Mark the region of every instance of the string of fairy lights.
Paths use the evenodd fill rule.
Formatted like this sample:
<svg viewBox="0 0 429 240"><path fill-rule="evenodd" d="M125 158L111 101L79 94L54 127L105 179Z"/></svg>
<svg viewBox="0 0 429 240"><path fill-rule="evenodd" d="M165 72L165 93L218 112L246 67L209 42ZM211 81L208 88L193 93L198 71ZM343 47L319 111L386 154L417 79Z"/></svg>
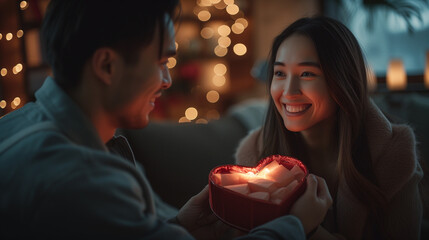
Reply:
<svg viewBox="0 0 429 240"><path fill-rule="evenodd" d="M218 57L220 61L212 66L211 79L209 79L214 88L207 90L205 97L208 103L216 103L220 100L221 96L217 88L223 88L227 83L227 79L226 75L228 70L226 63L222 59L230 52L238 56L243 56L247 53L247 48L245 44L238 42L233 44L229 34L234 34L238 35L243 33L248 26L248 21L245 19L244 14L240 9L239 5L232 0L196 0L196 4L193 10L193 12L203 26L200 30L200 37L205 40L216 41L217 43L213 50L214 55ZM221 116L215 108L206 112L206 118L198 117L199 113L196 107L187 107L184 112L184 116L179 118L179 122L207 123L209 119L217 119ZM16 75L21 73L24 68L23 63L17 63L9 67L7 66L0 66L0 73L2 80L6 80L12 74ZM5 109L9 107L12 111L22 104L21 97L17 96L12 99L0 99L0 108ZM4 33L0 32L0 41L10 42L18 39L24 37L24 31L20 29L15 33L10 32ZM226 11L233 21L228 21L230 24L225 21L219 25L219 21L211 21L214 11ZM177 59L171 56L167 65L171 69L177 65ZM20 2L20 9L24 11L29 8L29 3L24 0ZM180 46L176 41L176 49Z"/></svg>
<svg viewBox="0 0 429 240"><path fill-rule="evenodd" d="M15 75L20 74L23 70L23 64L21 63L16 63L16 64L9 68L9 71L7 66L0 66L0 74L2 78L6 80L11 74ZM15 38L18 39L22 38L24 35L24 31L20 29L14 34L13 32L3 33L0 32L0 41L6 41L6 45L9 41L10 42L15 40ZM21 97L17 96L12 100L8 101L5 99L0 99L0 108L2 109L6 109L9 105L12 110L16 109L17 107L21 105L22 101L21 102ZM26 1L21 1L20 4L20 9L23 11L27 9L28 7L28 2Z"/></svg>
<svg viewBox="0 0 429 240"><path fill-rule="evenodd" d="M216 40L217 44L213 47L213 53L220 59L226 56L231 49L234 54L238 56L243 56L247 53L247 48L245 44L238 42L233 45L230 36L231 33L238 35L243 33L248 26L248 21L245 19L244 14L234 0L196 0L196 4L193 10L193 12L199 20L203 23L200 32L200 37L206 40ZM178 123L188 122L203 123L207 123L209 119L218 119L220 115L216 109L209 110L206 114L206 119L201 117L197 119L199 113L196 107L188 107L184 112L184 116L179 119ZM224 61L220 61L212 66L211 79L211 84L216 88L222 88L227 82L226 74L228 69ZM219 21L211 21L214 11L226 11L233 21L224 21L219 24ZM210 103L217 103L220 99L220 93L215 89L209 89L206 94L206 100ZM167 65L170 69L176 67L177 61L173 56ZM232 22L229 26L226 22ZM179 46L176 42L176 48Z"/></svg>

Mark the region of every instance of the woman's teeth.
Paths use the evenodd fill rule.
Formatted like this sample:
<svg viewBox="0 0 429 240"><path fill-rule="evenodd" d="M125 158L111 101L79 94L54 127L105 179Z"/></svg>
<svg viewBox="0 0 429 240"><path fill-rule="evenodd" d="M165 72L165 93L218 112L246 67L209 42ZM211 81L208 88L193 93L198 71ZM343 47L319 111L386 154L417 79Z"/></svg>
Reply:
<svg viewBox="0 0 429 240"><path fill-rule="evenodd" d="M310 106L306 104L304 105L286 105L286 111L292 113L296 113L301 112L305 110Z"/></svg>

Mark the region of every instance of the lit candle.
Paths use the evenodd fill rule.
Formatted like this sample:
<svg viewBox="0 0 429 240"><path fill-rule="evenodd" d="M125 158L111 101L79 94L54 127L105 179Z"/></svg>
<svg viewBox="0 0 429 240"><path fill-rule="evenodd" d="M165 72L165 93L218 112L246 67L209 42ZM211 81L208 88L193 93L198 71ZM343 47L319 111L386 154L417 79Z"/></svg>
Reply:
<svg viewBox="0 0 429 240"><path fill-rule="evenodd" d="M387 79L386 77L387 82L387 86L389 90L402 90L406 88L407 83L406 72L402 62L400 59L392 59L389 64L388 70L387 73Z"/></svg>

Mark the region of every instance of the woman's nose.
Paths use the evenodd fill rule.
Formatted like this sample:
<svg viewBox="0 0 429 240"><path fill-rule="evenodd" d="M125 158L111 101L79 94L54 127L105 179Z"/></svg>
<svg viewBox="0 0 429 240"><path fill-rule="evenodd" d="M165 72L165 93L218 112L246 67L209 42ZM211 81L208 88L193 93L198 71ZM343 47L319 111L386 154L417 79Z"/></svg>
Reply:
<svg viewBox="0 0 429 240"><path fill-rule="evenodd" d="M292 75L288 77L287 81L285 81L283 92L283 94L286 98L290 98L296 96L301 95L302 93L300 89L300 82L298 77Z"/></svg>

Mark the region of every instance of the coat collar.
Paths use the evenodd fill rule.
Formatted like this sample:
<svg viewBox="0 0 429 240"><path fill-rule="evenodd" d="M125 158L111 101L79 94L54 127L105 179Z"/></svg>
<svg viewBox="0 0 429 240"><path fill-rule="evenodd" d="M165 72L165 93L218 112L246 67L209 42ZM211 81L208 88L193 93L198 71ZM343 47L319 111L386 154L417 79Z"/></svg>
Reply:
<svg viewBox="0 0 429 240"><path fill-rule="evenodd" d="M92 148L107 151L105 146L98 134L94 126L87 116L82 111L79 107L56 83L51 77L47 77L47 78L42 86L35 94L36 102L43 110L46 114L72 142Z"/></svg>

